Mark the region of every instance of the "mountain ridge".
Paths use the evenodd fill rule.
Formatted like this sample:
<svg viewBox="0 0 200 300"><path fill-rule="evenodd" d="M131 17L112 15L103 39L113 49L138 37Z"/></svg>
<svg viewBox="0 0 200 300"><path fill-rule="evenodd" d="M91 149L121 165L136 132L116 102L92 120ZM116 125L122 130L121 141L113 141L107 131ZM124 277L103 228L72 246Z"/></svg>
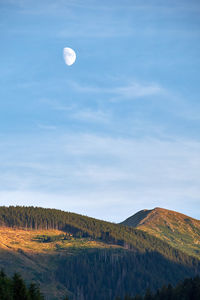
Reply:
<svg viewBox="0 0 200 300"><path fill-rule="evenodd" d="M162 240L168 242L172 246L188 254L200 258L200 220L195 219L186 215L175 211L157 207L150 210L142 210L133 215L122 222L120 224L140 229Z"/></svg>
<svg viewBox="0 0 200 300"><path fill-rule="evenodd" d="M129 226L138 227L139 225L143 225L149 219L147 218L152 217L152 215L159 214L161 215L172 214L175 216L177 216L191 219L200 223L200 220L194 218L182 213L176 211L163 208L159 207L156 207L152 209L144 209L137 212L123 221L119 223L122 224ZM131 221L135 223L134 224L126 225L128 224L126 223ZM136 224L136 226L133 225Z"/></svg>

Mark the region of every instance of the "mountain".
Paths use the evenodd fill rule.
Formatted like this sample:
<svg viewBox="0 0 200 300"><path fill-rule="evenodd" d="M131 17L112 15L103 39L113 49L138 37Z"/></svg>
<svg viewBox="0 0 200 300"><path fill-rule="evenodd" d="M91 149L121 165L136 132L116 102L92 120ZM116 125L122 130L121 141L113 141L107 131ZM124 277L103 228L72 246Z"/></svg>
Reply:
<svg viewBox="0 0 200 300"><path fill-rule="evenodd" d="M122 224L128 226L137 228L146 232L168 243L172 246L190 255L200 258L200 221L192 218L183 214L173 211L161 208L155 208L151 210L143 210L138 212L121 223Z"/></svg>
<svg viewBox="0 0 200 300"><path fill-rule="evenodd" d="M18 271L28 283L32 281L40 284L42 292L48 300L62 299L66 294L73 300L114 300L117 296L122 297L127 293L133 296L138 293L143 293L149 286L153 291L167 283L175 284L182 279L200 274L200 261L193 257L173 247L168 243L142 230L118 224L111 223L76 214L53 209L47 209L35 207L0 207L0 266L9 276Z"/></svg>

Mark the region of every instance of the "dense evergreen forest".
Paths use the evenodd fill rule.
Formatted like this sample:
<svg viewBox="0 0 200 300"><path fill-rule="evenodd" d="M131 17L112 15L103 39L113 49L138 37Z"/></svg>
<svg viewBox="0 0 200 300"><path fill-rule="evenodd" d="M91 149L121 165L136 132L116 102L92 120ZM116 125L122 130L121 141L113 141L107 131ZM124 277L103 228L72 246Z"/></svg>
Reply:
<svg viewBox="0 0 200 300"><path fill-rule="evenodd" d="M132 296L143 293L149 286L154 291L163 285L168 283L175 284L183 278L194 276L194 269L172 262L168 260L158 253L154 252L138 253L138 252L119 250L98 250L91 249L69 257L63 257L57 267L56 276L62 284L66 286L74 295L69 299L78 300L113 300L117 296L124 297L126 293ZM197 270L197 274L200 270L200 269Z"/></svg>
<svg viewBox="0 0 200 300"><path fill-rule="evenodd" d="M147 290L144 296L136 296L134 297L126 296L122 299L125 300L199 300L200 298L200 277L194 277L196 278L192 278L186 279L174 287L170 285L166 286L164 286L160 289L158 289L156 293L152 293L149 289ZM121 300L121 298L117 296L116 300Z"/></svg>
<svg viewBox="0 0 200 300"><path fill-rule="evenodd" d="M121 298L118 296L114 298L111 294L107 299L124 300L200 300L200 277L198 276L193 278L188 278L180 282L174 287L170 284L166 285L154 292L147 288L145 294L142 296L138 294L135 296L131 297L129 291L125 296ZM20 274L15 273L12 277L8 277L2 269L0 272L0 300L45 300L45 298L40 291L39 287L33 283L27 286L24 280ZM77 288L78 292L74 299L78 300L87 299L100 299L104 299L104 294L106 286L105 281L104 277L99 283L102 289L96 289L95 285L91 282L94 292L89 296L89 291L86 299L83 295L82 294L81 286ZM62 299L65 300L69 300L68 295ZM117 286L115 283L115 294L117 291ZM91 265L94 261L92 259ZM127 284L126 288L129 286ZM140 283L143 284L143 282ZM130 292L133 293L133 291Z"/></svg>
<svg viewBox="0 0 200 300"><path fill-rule="evenodd" d="M32 283L28 286L26 285L24 281L20 275L16 273L10 279L2 270L0 273L0 299L3 300L43 300L44 298L40 291L39 287Z"/></svg>

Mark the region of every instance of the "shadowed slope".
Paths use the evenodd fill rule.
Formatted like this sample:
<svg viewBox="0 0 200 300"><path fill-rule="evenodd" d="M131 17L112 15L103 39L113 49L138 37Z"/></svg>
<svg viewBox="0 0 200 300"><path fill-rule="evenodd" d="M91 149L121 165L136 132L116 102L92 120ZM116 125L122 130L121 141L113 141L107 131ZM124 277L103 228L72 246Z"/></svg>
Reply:
<svg viewBox="0 0 200 300"><path fill-rule="evenodd" d="M144 209L146 210L142 210L138 212L121 223L122 224L127 226L136 227L142 224L140 223L143 222L150 213L153 210L148 210Z"/></svg>

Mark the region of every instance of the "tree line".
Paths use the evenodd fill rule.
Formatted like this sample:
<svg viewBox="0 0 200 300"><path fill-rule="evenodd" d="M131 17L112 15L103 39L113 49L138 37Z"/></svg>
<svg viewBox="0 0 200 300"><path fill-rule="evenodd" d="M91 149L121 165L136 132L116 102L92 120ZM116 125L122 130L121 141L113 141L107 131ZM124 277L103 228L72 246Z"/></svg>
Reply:
<svg viewBox="0 0 200 300"><path fill-rule="evenodd" d="M15 273L11 278L6 275L2 269L0 272L0 299L3 300L44 300L44 297L40 291L39 287L36 284L32 283L28 286L26 285L24 280L23 279L19 274Z"/></svg>

